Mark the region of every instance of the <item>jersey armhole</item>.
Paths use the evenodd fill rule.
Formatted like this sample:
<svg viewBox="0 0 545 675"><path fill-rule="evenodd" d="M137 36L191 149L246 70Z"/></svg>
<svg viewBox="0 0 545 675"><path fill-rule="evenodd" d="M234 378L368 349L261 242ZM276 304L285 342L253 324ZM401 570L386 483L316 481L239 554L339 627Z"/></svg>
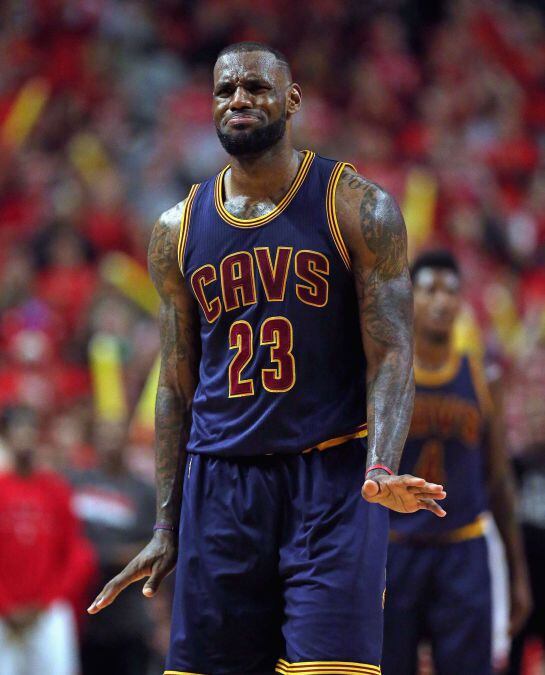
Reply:
<svg viewBox="0 0 545 675"><path fill-rule="evenodd" d="M351 263L349 251L343 239L338 222L335 205L336 191L339 180L344 169L348 167L356 171L354 166L345 162L338 162L334 167L328 182L326 197L326 204L327 220L331 235L340 256L348 271L351 271Z"/></svg>
<svg viewBox="0 0 545 675"><path fill-rule="evenodd" d="M491 416L493 412L493 403L486 376L483 364L479 358L474 354L469 353L467 356L469 363L472 380L477 394L477 396L482 412L487 418Z"/></svg>
<svg viewBox="0 0 545 675"><path fill-rule="evenodd" d="M200 185L201 184L193 184L185 201L180 222L180 228L178 240L178 260L180 271L184 277L184 259L190 224L191 212L195 196Z"/></svg>

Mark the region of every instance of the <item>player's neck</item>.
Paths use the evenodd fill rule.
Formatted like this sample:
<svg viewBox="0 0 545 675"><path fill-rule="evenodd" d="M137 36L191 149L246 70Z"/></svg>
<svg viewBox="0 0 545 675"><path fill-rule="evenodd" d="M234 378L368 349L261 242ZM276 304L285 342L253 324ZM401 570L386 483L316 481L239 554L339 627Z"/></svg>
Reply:
<svg viewBox="0 0 545 675"><path fill-rule="evenodd" d="M287 192L297 173L300 163L299 153L292 146L288 139L283 140L261 155L250 157L232 157L231 168L226 176L225 183L226 199L241 195L254 199L283 197L283 193Z"/></svg>
<svg viewBox="0 0 545 675"><path fill-rule="evenodd" d="M448 363L452 355L452 341L449 339L442 341L433 340L424 336L418 335L415 338L415 364L422 369L433 371L439 370Z"/></svg>

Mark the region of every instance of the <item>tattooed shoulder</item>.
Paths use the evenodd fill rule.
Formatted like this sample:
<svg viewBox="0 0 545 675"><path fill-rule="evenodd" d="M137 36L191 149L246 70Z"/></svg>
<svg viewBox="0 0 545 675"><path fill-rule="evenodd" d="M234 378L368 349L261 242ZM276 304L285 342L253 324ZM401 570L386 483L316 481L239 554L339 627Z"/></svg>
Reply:
<svg viewBox="0 0 545 675"><path fill-rule="evenodd" d="M340 179L337 200L337 208L344 213L344 221L348 224L347 229L352 238L364 244L368 256L370 255L380 263L379 267L382 278L394 277L400 274L406 266L406 256L407 242L406 229L400 209L392 196L378 185L349 169L345 169Z"/></svg>
<svg viewBox="0 0 545 675"><path fill-rule="evenodd" d="M184 200L163 213L156 222L152 232L148 250L148 267L151 278L160 293L166 279L173 267L177 268L177 249L180 224L185 204Z"/></svg>
<svg viewBox="0 0 545 675"><path fill-rule="evenodd" d="M160 216L159 221L163 223L165 226L179 230L181 219L185 208L186 198L166 211Z"/></svg>

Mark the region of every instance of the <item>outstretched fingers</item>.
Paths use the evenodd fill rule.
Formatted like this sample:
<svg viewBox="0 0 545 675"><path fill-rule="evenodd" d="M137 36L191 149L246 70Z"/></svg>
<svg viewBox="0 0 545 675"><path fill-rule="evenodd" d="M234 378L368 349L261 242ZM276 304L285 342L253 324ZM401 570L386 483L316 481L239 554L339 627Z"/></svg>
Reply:
<svg viewBox="0 0 545 675"><path fill-rule="evenodd" d="M111 604L123 590L131 584L143 578L147 577L150 573L150 568L137 568L133 563L129 563L119 574L107 583L87 610L88 613L93 614L97 613Z"/></svg>
<svg viewBox="0 0 545 675"><path fill-rule="evenodd" d="M438 494L444 492L444 489L442 485L433 483L426 482L424 479L419 479L424 481L418 485L410 484L406 487L409 492L419 493L423 493Z"/></svg>
<svg viewBox="0 0 545 675"><path fill-rule="evenodd" d="M396 476L395 484L403 486L407 488L407 489L416 487L421 488L429 484L422 478L413 476L408 474Z"/></svg>
<svg viewBox="0 0 545 675"><path fill-rule="evenodd" d="M427 498L432 499L441 500L446 498L446 493L444 490L439 492L421 491L415 491L410 494L417 499L423 499Z"/></svg>
<svg viewBox="0 0 545 675"><path fill-rule="evenodd" d="M443 517L446 516L446 512L434 499L428 498L418 498L417 503L419 510L428 510L432 512L439 517Z"/></svg>
<svg viewBox="0 0 545 675"><path fill-rule="evenodd" d="M439 517L444 517L447 513L437 504L436 500L441 500L447 497L442 485L427 482L425 479L406 474L399 476L381 475L366 479L362 487L362 495L368 502L380 504L397 512L404 513L412 513L425 508Z"/></svg>

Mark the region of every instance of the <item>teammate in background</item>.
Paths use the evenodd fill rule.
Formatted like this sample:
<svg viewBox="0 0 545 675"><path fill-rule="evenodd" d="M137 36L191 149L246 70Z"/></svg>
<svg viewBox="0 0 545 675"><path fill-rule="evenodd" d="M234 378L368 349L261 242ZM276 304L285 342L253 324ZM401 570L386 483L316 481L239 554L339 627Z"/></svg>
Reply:
<svg viewBox="0 0 545 675"><path fill-rule="evenodd" d="M383 664L383 675L414 675L417 671L417 647L423 637L430 638L437 675L487 675L491 674L491 592L483 513L490 506L504 543L511 577L511 633L517 633L528 614L530 603L526 567L514 511L515 499L512 476L505 451L497 387L488 387L482 365L476 357L456 352L452 346L454 324L461 302L460 270L452 255L444 250L421 254L411 269L414 290L416 398L410 432L401 462L401 470L415 473L445 486L449 496L443 504L449 515L439 521L422 512L403 518L391 514L391 541L388 557Z"/></svg>
<svg viewBox="0 0 545 675"><path fill-rule="evenodd" d="M388 531L387 507L406 513L424 509L444 515L436 500L445 497L442 487L411 476L396 475L411 416L414 388L412 369L412 295L406 257L406 234L402 216L392 198L349 166L292 147L291 122L301 105L301 92L283 55L264 45L243 42L223 49L214 68L213 110L218 137L233 161L219 175L191 188L186 200L161 216L152 234L148 267L161 298L162 365L156 405L157 527L150 545L107 585L88 611L105 609L128 584L148 576L143 593L151 596L178 559L171 638L166 673L261 674L379 673L382 638L382 607Z"/></svg>

